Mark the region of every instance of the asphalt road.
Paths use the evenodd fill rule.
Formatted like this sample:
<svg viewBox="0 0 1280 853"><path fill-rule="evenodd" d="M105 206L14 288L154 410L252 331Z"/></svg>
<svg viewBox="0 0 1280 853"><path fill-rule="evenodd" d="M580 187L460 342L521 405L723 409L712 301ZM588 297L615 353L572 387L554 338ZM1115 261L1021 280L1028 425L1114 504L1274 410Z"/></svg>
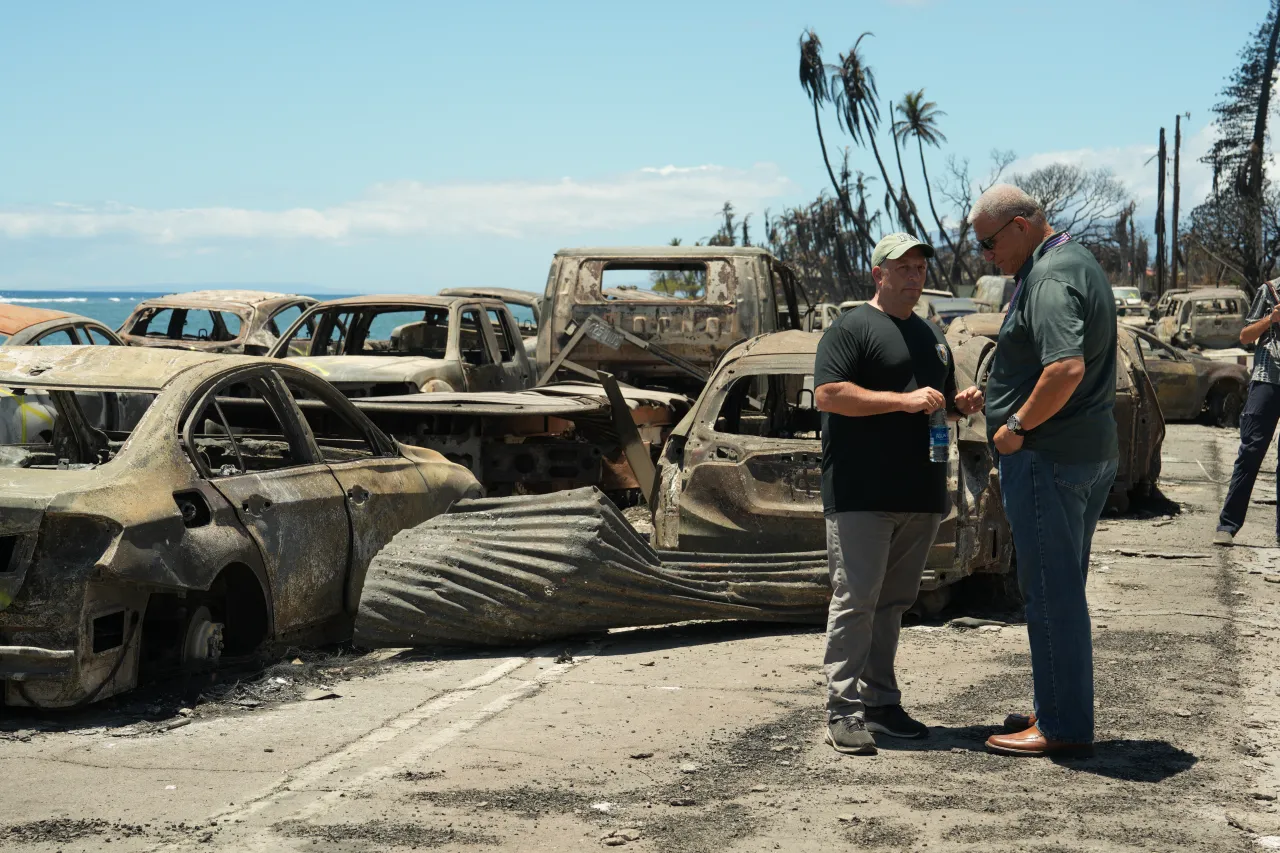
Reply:
<svg viewBox="0 0 1280 853"><path fill-rule="evenodd" d="M1097 671L1099 755L1060 763L988 756L981 745L1007 713L1030 708L1030 677L1025 630L1021 625L965 630L937 622L905 629L898 663L908 708L934 728L925 742L883 743L876 757L841 757L822 744L821 630L734 624L700 624L617 632L604 637L500 654L332 656L301 654L272 668L201 687L208 701L185 704L170 684L77 716L8 712L0 724L0 848L13 851L147 850L588 850L614 846L646 851L878 849L976 851L1248 850L1280 831L1278 754L1280 551L1272 534L1273 505L1258 503L1236 549L1215 549L1209 543L1236 444L1231 431L1175 425L1165 443L1163 493L1183 509L1170 517L1105 519L1097 537L1090 583ZM1265 475L1254 498L1274 500L1274 477Z"/></svg>

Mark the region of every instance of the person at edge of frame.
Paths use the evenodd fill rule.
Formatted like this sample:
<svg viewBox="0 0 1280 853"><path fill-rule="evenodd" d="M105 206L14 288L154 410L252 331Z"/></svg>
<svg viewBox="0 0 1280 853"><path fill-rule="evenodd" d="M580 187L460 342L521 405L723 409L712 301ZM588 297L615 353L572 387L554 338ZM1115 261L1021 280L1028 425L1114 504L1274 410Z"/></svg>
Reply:
<svg viewBox="0 0 1280 853"><path fill-rule="evenodd" d="M1016 186L996 185L982 194L968 217L985 258L1016 282L999 334L986 389L987 432L996 452L1002 499L1014 541L1019 589L1024 599L1033 678L1034 704L1031 715L1011 714L1006 720L1006 733L990 736L985 745L993 753L1024 756L1092 755L1094 735L1094 691L1091 625L1086 595L1086 582L1093 535L1117 473L1119 448L1114 410L1118 321L1110 282L1091 252L1066 233L1053 230L1041 205Z"/></svg>
<svg viewBox="0 0 1280 853"><path fill-rule="evenodd" d="M893 665L903 616L918 594L926 559L948 505L947 466L930 460L930 415L946 407L957 415L975 413L983 407L983 393L973 386L957 394L951 352L939 328L912 312L922 292L932 247L904 232L882 237L872 252L872 275L877 288L873 300L841 315L822 336L814 362L815 405L822 413L822 487L832 596L829 608L824 666L828 685L826 741L841 754L875 754L875 734L906 738L927 737L929 727L911 718L903 708Z"/></svg>
<svg viewBox="0 0 1280 853"><path fill-rule="evenodd" d="M1215 545L1232 546L1238 532L1243 526L1256 479L1280 418L1280 328L1280 297L1276 289L1278 279L1266 282L1257 290L1239 337L1242 346L1257 343L1246 401L1240 416L1240 445L1213 541ZM1277 502L1276 537L1280 544L1280 502ZM1276 491L1280 497L1280 479Z"/></svg>

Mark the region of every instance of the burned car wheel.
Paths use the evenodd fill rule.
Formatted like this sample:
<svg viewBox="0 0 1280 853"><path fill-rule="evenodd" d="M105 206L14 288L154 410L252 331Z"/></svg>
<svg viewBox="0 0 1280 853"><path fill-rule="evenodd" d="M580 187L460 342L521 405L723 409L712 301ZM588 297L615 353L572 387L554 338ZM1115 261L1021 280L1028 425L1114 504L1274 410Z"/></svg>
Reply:
<svg viewBox="0 0 1280 853"><path fill-rule="evenodd" d="M208 607L199 606L188 617L182 649L182 661L183 665L215 664L222 654L224 625L215 621Z"/></svg>
<svg viewBox="0 0 1280 853"><path fill-rule="evenodd" d="M1244 404L1244 391L1237 386L1221 384L1210 390L1206 405L1208 418L1211 424L1221 427L1232 428L1238 427Z"/></svg>

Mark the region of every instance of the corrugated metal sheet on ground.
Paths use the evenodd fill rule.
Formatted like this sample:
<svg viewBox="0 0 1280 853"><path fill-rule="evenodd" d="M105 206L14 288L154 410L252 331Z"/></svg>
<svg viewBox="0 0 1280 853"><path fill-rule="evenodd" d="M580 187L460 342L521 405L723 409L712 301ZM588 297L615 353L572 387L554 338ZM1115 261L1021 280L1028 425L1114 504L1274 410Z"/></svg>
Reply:
<svg viewBox="0 0 1280 853"><path fill-rule="evenodd" d="M825 552L767 555L656 553L598 489L587 488L546 495L460 501L452 511L399 534L371 563L355 623L355 641L368 648L460 644L500 645L535 642L590 631L701 619L734 619L823 623L830 593Z"/></svg>

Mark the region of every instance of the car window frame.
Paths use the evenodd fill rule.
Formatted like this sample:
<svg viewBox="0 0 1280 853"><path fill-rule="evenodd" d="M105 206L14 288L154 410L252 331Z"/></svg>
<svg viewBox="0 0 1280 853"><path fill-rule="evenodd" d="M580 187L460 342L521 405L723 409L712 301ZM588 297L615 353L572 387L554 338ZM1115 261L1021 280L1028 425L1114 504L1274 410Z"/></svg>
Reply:
<svg viewBox="0 0 1280 853"><path fill-rule="evenodd" d="M272 365L269 369L285 404L293 413L322 464L331 465L402 457L398 444L377 426L344 395L329 383L307 371L281 365ZM350 460L346 462L331 462L324 460L323 453L298 402L289 389L285 376L306 388L340 416L344 418L357 429L376 451L368 460Z"/></svg>
<svg viewBox="0 0 1280 853"><path fill-rule="evenodd" d="M480 369L491 367L499 367L504 363L500 359L496 340L487 319L486 306L479 303L463 303L455 307L455 312L451 318L451 335L458 362L465 368ZM488 349L489 362L481 364L471 364L465 359L461 345L461 334L464 314L471 310L477 311L478 317L477 328Z"/></svg>
<svg viewBox="0 0 1280 853"><path fill-rule="evenodd" d="M74 322L68 322L68 323L54 327L43 332L29 342L29 345L36 346L74 346L83 345L76 330ZM70 343L56 343L43 344L42 342L47 338L64 332L71 339Z"/></svg>
<svg viewBox="0 0 1280 853"><path fill-rule="evenodd" d="M252 365L216 375L202 383L188 398L183 409L179 439L182 449L202 480L212 482L243 476L259 476L272 471L242 471L236 474L221 476L209 470L197 450L194 440L195 420L219 391L232 384L259 380L265 387L267 403L283 428L285 437L293 451L304 450L311 459L272 470L294 470L326 464L312 437L305 421L292 403L292 398L282 398L283 389L267 365ZM223 426L227 429L238 459L243 462L235 437L225 420ZM220 417L226 417L216 405Z"/></svg>

